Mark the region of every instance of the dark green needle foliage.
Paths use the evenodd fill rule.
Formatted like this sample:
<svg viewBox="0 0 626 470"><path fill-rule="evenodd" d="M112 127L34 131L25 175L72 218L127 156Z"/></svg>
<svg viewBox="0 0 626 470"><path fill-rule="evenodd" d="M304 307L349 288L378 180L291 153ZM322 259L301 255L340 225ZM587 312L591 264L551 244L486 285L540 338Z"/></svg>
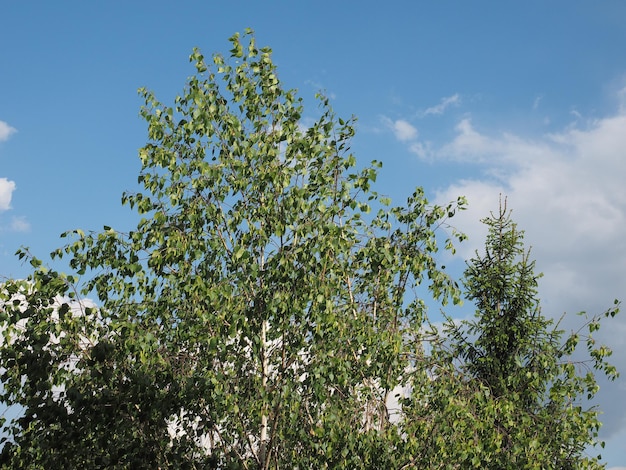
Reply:
<svg viewBox="0 0 626 470"><path fill-rule="evenodd" d="M599 370L613 380L617 375L615 368L608 363L609 349L595 344L592 333L598 329L601 317L613 317L618 311L618 303L603 314L587 320L579 332L567 335L541 313L537 294L539 275L535 273L535 264L523 244L523 234L512 220L504 201L498 212L483 220L489 229L484 251L468 261L464 276L466 295L476 306L475 319L459 323L448 321L445 338L434 345L432 381L426 383L422 392L426 406L416 408L415 420L422 435L430 433L424 456L446 455L453 464L436 465L432 468L486 468L499 469L538 468L602 468L597 457L586 454L592 446L598 445L599 413L591 401L598 389L594 371ZM586 347L586 352L576 351L580 338Z"/></svg>

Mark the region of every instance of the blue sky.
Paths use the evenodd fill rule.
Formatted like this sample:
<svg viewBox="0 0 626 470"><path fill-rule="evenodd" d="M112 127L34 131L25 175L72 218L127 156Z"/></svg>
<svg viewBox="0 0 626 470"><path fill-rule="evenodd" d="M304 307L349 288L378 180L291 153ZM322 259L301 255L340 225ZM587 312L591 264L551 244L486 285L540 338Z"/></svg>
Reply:
<svg viewBox="0 0 626 470"><path fill-rule="evenodd" d="M23 244L41 258L63 243L57 236L68 228L98 229L105 225L128 229L136 219L120 202L121 192L137 188L138 150L146 141L146 127L137 115L141 102L136 92L141 85L153 90L161 101L171 102L193 70L187 58L195 45L207 55L228 50L227 38L235 32L253 27L259 44L272 47L283 85L299 89L313 116L315 91L325 90L339 116L359 118L353 150L360 161L381 160L384 164L377 189L399 203L419 184L433 201L444 202L465 194L471 206L455 223L471 237L459 254L467 257L484 242L479 220L497 207L499 194L504 193L545 277L540 282L544 314L557 318L566 312L599 312L624 295L626 280L626 75L626 3L622 1L431 2L405 1L284 2L116 1L39 1L1 3L0 13L0 276L21 277L29 271L12 254ZM605 457L610 467L626 466L626 380L603 385L599 397L604 412ZM616 350L614 360L626 375L626 318L618 318L599 336ZM577 320L567 316L564 325L574 329Z"/></svg>

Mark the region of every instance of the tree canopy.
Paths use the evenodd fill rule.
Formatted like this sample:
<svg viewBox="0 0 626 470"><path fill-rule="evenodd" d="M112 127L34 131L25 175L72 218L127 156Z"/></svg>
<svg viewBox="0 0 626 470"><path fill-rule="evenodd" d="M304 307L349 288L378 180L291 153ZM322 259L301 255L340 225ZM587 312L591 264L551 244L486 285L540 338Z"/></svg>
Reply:
<svg viewBox="0 0 626 470"><path fill-rule="evenodd" d="M439 368L433 382L428 384L426 392L433 394L432 404L437 408L425 412L436 416L434 432L435 448L447 447L440 452L453 452L453 460L466 459L467 465L479 468L596 468L600 465L598 457L588 455L589 447L598 444L599 410L590 404L598 388L593 370L600 370L611 379L617 378L617 370L606 361L612 352L604 346L596 345L592 333L598 329L601 318L614 316L618 311L618 303L601 315L588 318L579 331L568 335L541 313L537 292L539 275L535 273L535 263L523 244L524 232L519 230L507 210L505 200L498 211L482 221L489 227L484 252L469 260L464 275L465 297L474 302L476 309L475 319L457 323L450 320L445 327L445 340L437 344L433 353L438 364L451 364ZM587 358L575 351L581 338L586 346ZM472 441L474 450L469 451Z"/></svg>
<svg viewBox="0 0 626 470"><path fill-rule="evenodd" d="M197 72L189 78L183 93L169 107L144 88L141 115L148 125L148 143L139 151L141 192L123 194L122 202L139 213L137 228L125 234L107 226L97 232L70 231L68 244L51 254L68 262L73 274L56 272L24 250L18 254L35 268L27 280L7 280L0 290L0 322L4 339L0 351L1 401L19 410L15 418L3 419L2 468L225 468L236 469L321 468L498 468L509 457L510 468L534 468L532 462L562 462L547 452L568 448L573 462L588 462L581 455L584 445L594 442L598 423L595 411L584 411L575 401L582 392L595 392L593 374L581 378L568 358L576 344L575 335L565 342L536 311L536 282L532 263L513 261L521 252L519 235L505 223L494 221L487 242L488 256L471 261L466 274L467 289L482 315L468 330L476 341L459 330L430 337L424 297L427 292L441 304L461 301L461 289L436 261L439 249L454 250L453 243L464 238L446 223L466 203L462 197L446 206L430 206L420 187L399 207L373 190L380 163L361 166L350 152L355 120L336 117L325 97L319 96L318 118L308 126L301 97L281 85L268 48L258 48L250 30L242 37L233 35L229 57L216 54L208 62L198 49L189 57ZM609 350L596 348L587 340L596 365L614 374L604 359ZM534 416L546 410L540 429ZM589 325L590 334L598 325L596 318ZM423 346L430 338L430 353Z"/></svg>

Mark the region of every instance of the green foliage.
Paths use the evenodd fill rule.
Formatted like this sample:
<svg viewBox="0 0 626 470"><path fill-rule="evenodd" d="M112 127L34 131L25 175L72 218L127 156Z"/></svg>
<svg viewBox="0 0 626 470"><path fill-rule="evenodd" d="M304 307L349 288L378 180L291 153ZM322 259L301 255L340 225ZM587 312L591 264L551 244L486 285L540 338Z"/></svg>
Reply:
<svg viewBox="0 0 626 470"><path fill-rule="evenodd" d="M446 207L430 206L419 187L402 207L390 207L390 201L373 190L380 162L360 168L350 150L354 121L337 118L324 97L319 97L318 119L306 128L303 102L294 91L282 88L269 49L257 49L251 31L231 37L230 57L216 55L208 63L197 49L190 57L196 71L171 108L142 88L149 142L139 151L141 192L123 194L122 202L139 213L137 228L124 234L106 225L101 232L68 231L70 241L51 255L68 261L74 275L56 273L24 250L18 253L34 267L31 277L0 284L0 400L14 411L2 420L1 468L224 469L599 468L598 459L585 456L585 448L597 442L598 411L587 405L597 391L594 368L614 378L617 371L607 361L610 350L593 342L601 317L590 318L582 331L567 337L539 313L534 265L505 209L485 221L489 228L485 254L469 261L465 276L467 296L477 304L476 320L457 326L450 322L445 333L429 332L424 300L415 294L428 292L441 303L461 301L457 284L436 265L438 229L464 205L463 197ZM579 340L587 347L588 362L575 361ZM445 250L464 237L452 231ZM397 401L402 410L392 420L390 407ZM618 303L604 315L615 316ZM430 340L429 354L422 348Z"/></svg>
<svg viewBox="0 0 626 470"><path fill-rule="evenodd" d="M474 301L479 313L477 321L468 323L468 334L476 336L475 342L461 348L469 373L488 385L497 398L514 391L523 394L533 388L530 382L538 380L542 384L544 379L536 377L548 368L540 356L536 346L553 346L550 350L540 351L546 357L555 357L558 344L553 336L560 333L548 330L551 322L540 314L539 302L536 296L539 276L534 273L535 262L529 260L530 251L524 252L523 233L519 232L503 206L498 215L484 220L489 229L483 256L479 256L469 261L465 274L465 282L468 299Z"/></svg>
<svg viewBox="0 0 626 470"><path fill-rule="evenodd" d="M452 467L434 465L433 468L601 468L599 459L586 455L587 448L598 444L598 410L588 405L598 388L592 369L600 370L613 380L618 374L606 360L611 351L604 346L596 347L592 333L598 329L600 318L614 316L618 311L618 303L604 314L593 318L586 323L588 360L577 359L578 332L568 337L540 313L534 264L523 246L523 232L518 231L504 205L498 213L483 221L489 228L484 254L476 256L468 262L464 280L468 298L474 301L477 309L475 319L457 325L450 320L446 328L447 340L434 344L433 381L423 383L423 388L416 394L427 406L415 399L409 402L414 432L419 436L430 436L421 457L432 461L456 462Z"/></svg>
<svg viewBox="0 0 626 470"><path fill-rule="evenodd" d="M269 49L258 49L249 31L244 40L233 35L230 59L215 55L210 65L197 49L190 57L197 70L172 107L160 103L150 91L139 90L145 101L141 114L147 123L149 142L140 151L142 192L124 195L122 201L142 215L136 229L125 234L106 226L100 233L68 232L73 241L52 255L65 258L84 282L45 269L40 261L27 255L36 270L26 282L8 281L3 288L2 402L24 410L18 418L3 425L8 438L1 455L4 468L394 468L404 460L399 429L390 423L385 404L396 386L408 381L407 373L422 354L418 336L424 317L423 302L412 292L426 280L434 298L458 302L458 286L437 267L435 230L463 204L462 199L446 207L430 207L419 188L403 207L386 208L387 201L372 190L380 163L358 169L350 148L354 121L338 119L321 96L319 117L308 129L303 127L303 104L294 91L282 89ZM83 299L95 295L99 307L86 308Z"/></svg>

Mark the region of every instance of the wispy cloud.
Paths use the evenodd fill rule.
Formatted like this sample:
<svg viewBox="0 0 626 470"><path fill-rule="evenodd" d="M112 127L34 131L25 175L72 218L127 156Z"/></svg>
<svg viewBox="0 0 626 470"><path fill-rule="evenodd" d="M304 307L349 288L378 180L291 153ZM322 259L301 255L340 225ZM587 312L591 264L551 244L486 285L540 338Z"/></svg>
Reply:
<svg viewBox="0 0 626 470"><path fill-rule="evenodd" d="M426 160L430 159L431 155L433 154L432 145L430 142L415 141L410 143L408 150L412 153L416 155L421 159Z"/></svg>
<svg viewBox="0 0 626 470"><path fill-rule="evenodd" d="M16 187L15 182L11 181L6 178L0 178L0 211L5 211L10 209L10 205L12 197L12 194Z"/></svg>
<svg viewBox="0 0 626 470"><path fill-rule="evenodd" d="M388 118L384 117L382 119L384 123L388 128L392 130L396 139L402 142L407 142L415 140L418 136L418 132L416 128L406 120L400 119L394 121Z"/></svg>
<svg viewBox="0 0 626 470"><path fill-rule="evenodd" d="M31 226L26 217L19 216L17 217L13 217L10 224L9 229L14 232L30 232Z"/></svg>
<svg viewBox="0 0 626 470"><path fill-rule="evenodd" d="M398 120L394 122L393 129L395 135L398 140L403 141L408 141L413 140L417 137L418 133L416 128L406 121L402 120Z"/></svg>
<svg viewBox="0 0 626 470"><path fill-rule="evenodd" d="M0 121L0 142L8 140L10 136L16 132L17 132L17 130L9 125L4 121Z"/></svg>
<svg viewBox="0 0 626 470"><path fill-rule="evenodd" d="M523 166L533 159L543 159L553 150L549 143L538 140L525 139L510 133L503 133L495 137L484 134L476 130L470 118L464 118L455 127L457 134L453 140L443 145L435 152L430 155L437 159L452 160L479 163L485 163L501 165L505 163L513 164L517 166Z"/></svg>
<svg viewBox="0 0 626 470"><path fill-rule="evenodd" d="M444 113L446 109L452 106L459 106L461 99L458 93L451 96L442 98L439 104L428 108L425 110L419 113L420 117L424 117L430 115L440 115Z"/></svg>
<svg viewBox="0 0 626 470"><path fill-rule="evenodd" d="M418 129L408 121L404 119L393 120L387 117L383 117L382 120L385 126L392 131L396 139L406 144L409 151L424 160L429 159L433 156L432 143L420 140ZM418 117L424 117L430 115L440 115L444 113L447 108L460 103L460 94L454 94L454 95L442 98L440 103L417 113Z"/></svg>

